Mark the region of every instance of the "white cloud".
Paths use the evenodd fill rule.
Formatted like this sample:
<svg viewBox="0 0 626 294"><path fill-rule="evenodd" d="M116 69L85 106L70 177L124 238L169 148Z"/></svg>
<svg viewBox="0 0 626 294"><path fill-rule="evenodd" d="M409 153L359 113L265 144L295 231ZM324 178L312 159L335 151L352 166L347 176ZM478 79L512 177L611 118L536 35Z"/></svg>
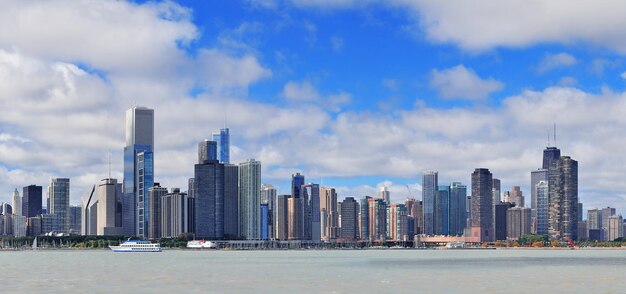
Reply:
<svg viewBox="0 0 626 294"><path fill-rule="evenodd" d="M448 69L440 70L434 69L431 71L430 86L437 90L442 98L449 99L462 99L477 100L484 99L494 92L501 90L504 86L504 84L492 78L483 79L476 74L473 70L469 69L462 65L458 65Z"/></svg>
<svg viewBox="0 0 626 294"><path fill-rule="evenodd" d="M564 67L572 66L577 63L577 59L573 55L566 53L562 52L557 54L547 54L542 60L537 68L540 73L543 73L557 68Z"/></svg>
<svg viewBox="0 0 626 294"><path fill-rule="evenodd" d="M566 76L567 77L563 77L559 80L558 85L563 86L567 86L565 87L571 86L569 87L574 86L578 83L577 79L576 79L572 77Z"/></svg>
<svg viewBox="0 0 626 294"><path fill-rule="evenodd" d="M611 49L622 54L626 54L626 32L622 29L626 24L626 20L623 16L626 12L626 2L614 1L601 5L593 1L570 1L566 0L546 1L530 1L521 0L505 1L493 0L459 1L397 0L391 0L392 3L412 10L419 25L416 29L423 30L431 41L439 43L452 43L471 51L482 51L502 46L515 48L530 46L539 43L556 43L571 44L582 41Z"/></svg>
<svg viewBox="0 0 626 294"><path fill-rule="evenodd" d="M333 52L340 52L343 48L344 44L344 40L340 37L336 36L332 36L330 39L331 44Z"/></svg>
<svg viewBox="0 0 626 294"><path fill-rule="evenodd" d="M623 72L620 76L624 79L626 79L626 72Z"/></svg>
<svg viewBox="0 0 626 294"><path fill-rule="evenodd" d="M315 101L320 99L320 95L317 90L310 82L306 81L300 83L293 81L289 81L284 87L283 92L283 96L287 99L291 101Z"/></svg>

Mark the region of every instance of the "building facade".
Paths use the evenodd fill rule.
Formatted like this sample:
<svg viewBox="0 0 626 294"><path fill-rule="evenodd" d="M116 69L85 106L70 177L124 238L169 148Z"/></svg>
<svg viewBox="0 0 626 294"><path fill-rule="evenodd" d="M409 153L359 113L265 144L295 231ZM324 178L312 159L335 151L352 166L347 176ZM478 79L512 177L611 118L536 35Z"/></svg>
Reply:
<svg viewBox="0 0 626 294"><path fill-rule="evenodd" d="M424 219L423 224L423 234L430 235L435 234L435 201L437 195L438 179L438 173L435 171L425 171L422 176L422 188L423 210L424 211L423 216Z"/></svg>
<svg viewBox="0 0 626 294"><path fill-rule="evenodd" d="M492 190L493 181L492 174L488 169L482 168L478 168L471 174L472 183L471 206L471 232L472 238L480 240L480 242L487 242L494 241L495 238L494 229L493 197Z"/></svg>
<svg viewBox="0 0 626 294"><path fill-rule="evenodd" d="M255 240L260 239L260 203L261 181L261 162L253 159L249 159L239 165L239 232L244 239L251 240Z"/></svg>
<svg viewBox="0 0 626 294"><path fill-rule="evenodd" d="M577 206L578 200L578 162L572 159L568 156L562 156L560 159L552 161L549 170L549 203L548 226L548 234L551 240L560 240L569 238L573 240L577 240L578 228L577 230L578 218Z"/></svg>

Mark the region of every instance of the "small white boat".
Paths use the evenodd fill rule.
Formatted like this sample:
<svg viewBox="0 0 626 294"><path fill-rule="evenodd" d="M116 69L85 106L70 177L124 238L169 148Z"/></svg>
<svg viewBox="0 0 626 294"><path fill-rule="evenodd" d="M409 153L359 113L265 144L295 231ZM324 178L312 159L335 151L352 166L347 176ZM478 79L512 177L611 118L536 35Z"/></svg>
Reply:
<svg viewBox="0 0 626 294"><path fill-rule="evenodd" d="M187 246L187 248L194 249L217 249L217 243L211 241L199 240L191 240L193 241L188 241Z"/></svg>
<svg viewBox="0 0 626 294"><path fill-rule="evenodd" d="M161 248L159 243L151 243L150 241L140 240L130 240L130 239L117 246L109 246L109 248L115 252L161 252Z"/></svg>

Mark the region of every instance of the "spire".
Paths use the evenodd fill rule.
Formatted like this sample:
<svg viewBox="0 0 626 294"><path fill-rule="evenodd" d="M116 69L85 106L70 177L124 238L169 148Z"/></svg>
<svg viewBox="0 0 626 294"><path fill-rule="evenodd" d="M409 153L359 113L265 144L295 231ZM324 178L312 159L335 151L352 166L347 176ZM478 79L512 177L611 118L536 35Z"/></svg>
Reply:
<svg viewBox="0 0 626 294"><path fill-rule="evenodd" d="M554 134L553 132L554 138L554 142L555 148L557 144L555 143L557 142L556 139L556 129L557 131L556 126L556 120L554 123Z"/></svg>
<svg viewBox="0 0 626 294"><path fill-rule="evenodd" d="M108 172L108 177L110 180L111 176L111 151L109 151L109 157Z"/></svg>

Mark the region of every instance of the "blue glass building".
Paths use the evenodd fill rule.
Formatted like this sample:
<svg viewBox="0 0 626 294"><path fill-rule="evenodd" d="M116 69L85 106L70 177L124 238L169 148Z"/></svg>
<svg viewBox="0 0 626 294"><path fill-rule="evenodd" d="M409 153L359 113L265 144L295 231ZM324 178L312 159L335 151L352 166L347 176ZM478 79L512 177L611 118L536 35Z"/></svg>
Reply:
<svg viewBox="0 0 626 294"><path fill-rule="evenodd" d="M438 181L438 173L435 171L425 171L422 177L422 184L423 188L422 190L423 208L424 210L423 233L427 235L431 235L435 234L435 221L436 215L435 203L437 191Z"/></svg>
<svg viewBox="0 0 626 294"><path fill-rule="evenodd" d="M261 204L261 239L263 240L267 240L268 238L269 215L269 209L268 204Z"/></svg>
<svg viewBox="0 0 626 294"><path fill-rule="evenodd" d="M438 186L435 203L435 235L450 235L450 186Z"/></svg>
<svg viewBox="0 0 626 294"><path fill-rule="evenodd" d="M230 158L229 147L230 143L229 128L222 128L219 133L214 133L212 136L213 141L217 142L217 153L219 162L223 164L230 164Z"/></svg>

